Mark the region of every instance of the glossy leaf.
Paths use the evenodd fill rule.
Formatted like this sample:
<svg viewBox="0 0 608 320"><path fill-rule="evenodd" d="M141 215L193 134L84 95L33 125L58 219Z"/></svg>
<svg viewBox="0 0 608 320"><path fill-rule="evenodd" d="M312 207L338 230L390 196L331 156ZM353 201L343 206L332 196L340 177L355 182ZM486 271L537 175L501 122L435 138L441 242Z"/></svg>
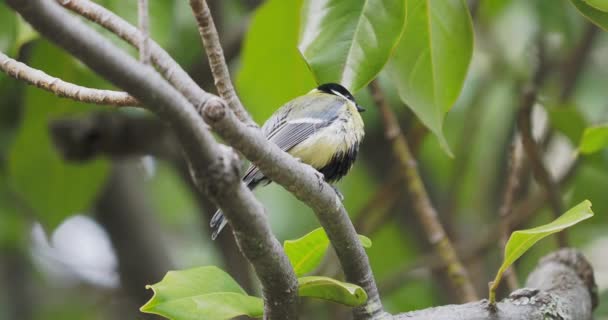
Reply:
<svg viewBox="0 0 608 320"><path fill-rule="evenodd" d="M608 124L592 127L585 129L579 144L579 151L583 154L590 154L599 151L604 148L608 146Z"/></svg>
<svg viewBox="0 0 608 320"><path fill-rule="evenodd" d="M495 303L495 291L502 277L502 275L510 266L533 246L537 242L550 235L561 231L593 216L591 208L591 201L586 200L572 208L549 224L530 229L516 231L512 233L506 245L504 254L503 263L499 269L490 289L490 302Z"/></svg>
<svg viewBox="0 0 608 320"><path fill-rule="evenodd" d="M354 93L371 81L380 71L387 62L400 37L405 24L406 8L406 1L400 0L305 0L302 11L302 24L299 45L300 51L310 67L318 83L336 82L341 84Z"/></svg>
<svg viewBox="0 0 608 320"><path fill-rule="evenodd" d="M87 210L97 196L106 179L109 169L108 162L102 158L81 164L66 163L60 156L51 141L48 126L53 119L74 115L74 113L91 111L100 108L57 97L52 94L28 85L25 90L23 119L10 149L8 157L8 180L11 186L35 213L45 227L53 229L67 216ZM40 41L33 47L30 63L33 67L42 69L48 73L76 83L97 87L104 82L96 78L91 77L90 73L64 52L44 41Z"/></svg>
<svg viewBox="0 0 608 320"><path fill-rule="evenodd" d="M328 277L311 276L309 277L302 277L298 279L299 285L299 296L317 298L334 302L350 306L359 306L367 301L367 294L362 288L356 285L339 281Z"/></svg>
<svg viewBox="0 0 608 320"><path fill-rule="evenodd" d="M585 2L585 0L570 0L571 2L576 8L579 12L595 24L605 30L608 30L608 12L601 11Z"/></svg>
<svg viewBox="0 0 608 320"><path fill-rule="evenodd" d="M396 85L401 98L413 111L422 122L426 126L437 136L444 150L451 154L443 133L443 123L445 115L454 104L462 89L472 55L473 45L473 33L471 19L464 0L407 0L407 23L399 44L390 62L388 70Z"/></svg>
<svg viewBox="0 0 608 320"><path fill-rule="evenodd" d="M547 109L551 125L551 126L559 131L569 138L572 143L575 144L579 143L579 142L587 124L582 114L577 110L575 106L563 106L559 107Z"/></svg>
<svg viewBox="0 0 608 320"><path fill-rule="evenodd" d="M596 9L604 12L608 12L608 0L584 0L586 3Z"/></svg>
<svg viewBox="0 0 608 320"><path fill-rule="evenodd" d="M284 103L313 89L316 84L305 62L297 50L298 33L302 0L269 0L260 6L253 15L244 43L241 55L241 68L237 76L236 83L237 90L241 98L256 121L262 122Z"/></svg>
<svg viewBox="0 0 608 320"><path fill-rule="evenodd" d="M319 265L327 250L330 242L323 228L318 228L298 239L292 240L286 240L284 243L284 248L297 276L301 276L314 270ZM359 235L360 240L363 246L367 248L371 247L371 240L365 236Z"/></svg>
<svg viewBox="0 0 608 320"><path fill-rule="evenodd" d="M139 310L143 312L161 315L170 319L190 320L201 319L217 320L230 319L237 316L244 315L252 317L261 317L263 313L263 300L257 297L248 296L242 288L225 272L215 266L206 266L180 271L171 271L158 283L146 287L154 291L154 296Z"/></svg>

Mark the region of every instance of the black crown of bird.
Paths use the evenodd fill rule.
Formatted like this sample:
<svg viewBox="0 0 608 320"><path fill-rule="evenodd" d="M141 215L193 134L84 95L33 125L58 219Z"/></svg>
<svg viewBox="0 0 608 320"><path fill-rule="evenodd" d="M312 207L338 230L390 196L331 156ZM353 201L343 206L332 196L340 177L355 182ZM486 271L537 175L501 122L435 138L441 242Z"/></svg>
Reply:
<svg viewBox="0 0 608 320"><path fill-rule="evenodd" d="M364 135L364 124L359 113L365 111L356 102L352 94L340 84L332 83L325 83L307 93L288 102L279 108L262 126L262 131L267 139L302 162L310 165L322 174L327 183L335 183L345 176L351 168L357 156L359 145ZM253 163L246 171L243 177L243 182L252 190L257 187L271 182ZM212 239L215 239L227 223L220 209L211 218ZM335 189L341 198L339 191Z"/></svg>

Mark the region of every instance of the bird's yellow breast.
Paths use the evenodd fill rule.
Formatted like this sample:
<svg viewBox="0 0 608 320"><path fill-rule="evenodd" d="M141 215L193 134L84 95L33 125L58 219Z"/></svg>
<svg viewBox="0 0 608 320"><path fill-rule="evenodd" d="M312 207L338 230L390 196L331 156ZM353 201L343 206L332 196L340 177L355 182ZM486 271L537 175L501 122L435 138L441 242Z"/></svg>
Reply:
<svg viewBox="0 0 608 320"><path fill-rule="evenodd" d="M328 164L337 153L345 153L354 145L359 143L363 137L363 122L355 106L351 103L345 103L346 110L336 119L334 124L328 126L321 129L310 137L290 150L289 153L295 157L317 169L321 168Z"/></svg>

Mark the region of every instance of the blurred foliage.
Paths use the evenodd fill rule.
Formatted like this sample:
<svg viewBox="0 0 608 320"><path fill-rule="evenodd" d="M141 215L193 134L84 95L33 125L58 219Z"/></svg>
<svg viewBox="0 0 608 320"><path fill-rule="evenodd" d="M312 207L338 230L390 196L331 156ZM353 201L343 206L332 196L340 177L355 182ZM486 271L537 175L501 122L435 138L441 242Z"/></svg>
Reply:
<svg viewBox="0 0 608 320"><path fill-rule="evenodd" d="M574 55L591 22L608 29L608 15L584 0L492 0L468 1L471 18L461 10L458 17L443 10L465 7L465 0L425 1L409 1L436 14L428 17L410 10L404 35L391 60L379 74L380 83L411 141L419 147L414 151L428 191L457 244L479 243L480 231L497 223L508 153L522 86L531 76L538 59L537 40L544 41L551 66L535 109L535 124L546 120L552 136L567 137L548 142L546 161L553 171L559 171L560 163L577 158L577 168L561 189L566 206L571 207L585 199L591 200L596 218L571 230L571 244L584 250L594 240L606 236L608 204L608 150L600 143L593 154L577 156L576 151L586 129L608 122L608 91L605 86L608 75L608 36L601 30L580 62ZM0 248L20 248L26 256L31 223L37 219L50 228L72 213L89 212L107 177L111 160L102 158L81 165L62 161L49 136L48 123L54 119L91 112L101 107L80 104L31 88L0 73ZM298 50L302 23L311 23L302 17L301 6L309 0L266 0L256 7L249 1L209 1L223 35L247 24L241 52L232 62L238 94L260 125L281 104L312 89L317 81ZM431 253L420 235L420 229L400 185L380 225L366 234L375 244L367 250L387 312L400 312L449 302L444 285L428 272L411 271ZM172 164L158 161L155 174L144 185L162 227L157 236L166 240L168 253L179 268L224 264L215 244L209 240L194 197ZM345 196L345 206L353 219L378 211L360 212L395 172L379 116L367 90L356 92L356 98L368 111L363 116L367 130L360 158L350 174L337 185ZM69 55L40 38L3 3L0 7L0 51L65 80L100 88L112 88ZM98 288L63 287L36 264L31 273L34 319L99 319L116 314L117 299ZM186 1L151 0L151 34L185 69L194 72L194 66L204 59L195 22ZM311 210L275 184L255 192L267 209L272 229L280 240L297 238L319 226ZM474 276L481 293L500 265L501 251L493 244L479 256L484 271ZM542 241L515 263L522 280L535 265L539 257L556 248L554 241ZM99 0L104 5L132 23L137 23L136 0ZM448 47L431 47L431 31L443 26L458 39ZM325 304L309 302L302 319L324 318L332 309ZM544 225L551 217L544 207L521 227ZM562 82L571 78L576 81L572 95L561 101ZM535 183L526 177L519 200L539 190ZM578 77L561 73L565 63L582 63ZM136 52L110 33L95 27L134 56ZM442 142L435 135L418 132L426 125L446 139ZM419 65L411 55L421 48L427 51ZM19 297L0 296L0 309L11 305L11 300ZM316 51L321 55L340 49L327 40L329 48ZM339 264L329 255L323 262L338 270ZM595 312L599 320L608 316L606 307ZM467 28L470 18L473 22L475 41ZM449 145L454 157L446 155L441 145ZM602 298L606 297L607 284L601 285ZM3 309L0 320L9 319ZM556 143L564 148L553 153ZM403 275L402 280L395 282L395 275ZM431 79L437 71L443 76ZM418 75L413 82L407 75Z"/></svg>

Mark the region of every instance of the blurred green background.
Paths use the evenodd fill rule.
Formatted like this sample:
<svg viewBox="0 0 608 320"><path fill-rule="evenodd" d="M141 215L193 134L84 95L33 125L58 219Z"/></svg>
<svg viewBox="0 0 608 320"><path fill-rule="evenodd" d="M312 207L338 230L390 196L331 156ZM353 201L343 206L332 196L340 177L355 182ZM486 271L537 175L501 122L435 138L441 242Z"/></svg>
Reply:
<svg viewBox="0 0 608 320"><path fill-rule="evenodd" d="M208 232L209 203L195 197L173 140L142 135L124 144L147 144L140 152L111 152L104 148L103 128L96 128L93 120L107 116L111 124L141 120L153 128L163 128L157 120L142 110L87 105L58 97L0 74L0 319L149 319L136 310L151 294L143 284L157 282L167 270L203 265L219 265L233 274L252 293L256 292L252 273L238 256L229 232L213 243ZM378 76L414 151L427 188L452 239L457 245L482 297L502 258L494 234L505 178L508 150L514 131L522 85L530 78L537 58L536 35L541 33L551 65L534 114L534 126L552 128L545 145L545 162L558 177L573 159L583 128L608 122L608 34L591 25L567 0L482 0L469 2L475 30L474 53L462 94L444 122L444 132L455 158L448 157L437 141L399 100L397 92L384 72ZM363 88L355 96L368 111L363 116L367 130L360 157L352 172L337 185L345 197L345 205L359 232L371 238L374 245L367 251L388 312L402 312L456 301L448 287L394 172L395 164L383 135L383 128L368 91ZM264 1L210 0L210 4L239 94L248 110L259 124L283 103L314 88L315 80L297 50L301 1L270 0ZM601 295L597 319L608 319L608 309L601 302L608 298L608 228L608 153L605 149L589 156L578 156L578 164L561 189L567 207L590 198L596 217L569 230L572 245L582 249L594 265ZM97 88L112 88L75 59L36 34L4 4L0 6L0 51L66 81ZM151 36L175 58L204 89L215 91L188 1L150 0ZM272 229L280 241L297 238L319 226L312 211L280 187L274 184L255 192L267 209ZM517 210L533 211L519 228L542 224L552 219L544 203L526 206L525 200L540 191L528 172L515 202ZM75 156L66 161L66 152L50 133L59 120L69 123L68 140L92 143L91 157ZM349 315L347 309L325 302L304 300L303 319L340 319ZM515 265L522 282L541 256L557 247L552 237L536 246ZM106 0L96 1L136 25L137 1ZM339 276L338 261L330 254L322 268L324 273ZM135 57L137 52L109 33L96 27ZM574 87L563 100L564 82L571 78ZM561 72L579 63L583 66L576 75Z"/></svg>

